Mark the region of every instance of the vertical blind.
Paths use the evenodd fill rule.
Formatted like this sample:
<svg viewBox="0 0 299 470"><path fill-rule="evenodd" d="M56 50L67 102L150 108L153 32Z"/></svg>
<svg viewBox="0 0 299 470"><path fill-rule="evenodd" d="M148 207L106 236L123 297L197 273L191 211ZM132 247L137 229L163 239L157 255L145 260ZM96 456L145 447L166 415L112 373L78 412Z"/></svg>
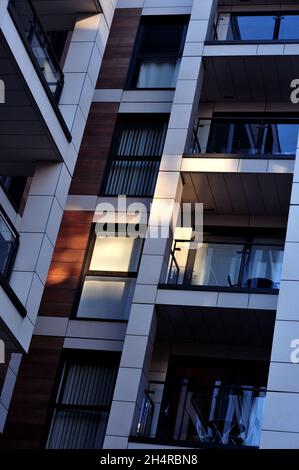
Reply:
<svg viewBox="0 0 299 470"><path fill-rule="evenodd" d="M161 157L164 145L167 127L166 123L161 124L142 125L131 125L123 126L120 130L117 146L109 168L104 193L111 195L116 195L123 194L135 196L151 196L154 190Z"/></svg>
<svg viewBox="0 0 299 470"><path fill-rule="evenodd" d="M98 449L102 447L107 422L115 384L117 369L112 366L105 366L93 364L86 364L71 362L66 362L60 383L47 445L48 449Z"/></svg>

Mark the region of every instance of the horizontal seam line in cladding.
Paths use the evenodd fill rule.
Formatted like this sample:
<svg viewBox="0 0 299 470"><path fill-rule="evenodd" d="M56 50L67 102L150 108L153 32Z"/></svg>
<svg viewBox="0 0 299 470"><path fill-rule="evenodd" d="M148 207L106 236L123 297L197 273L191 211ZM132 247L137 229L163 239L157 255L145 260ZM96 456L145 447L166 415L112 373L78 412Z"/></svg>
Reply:
<svg viewBox="0 0 299 470"><path fill-rule="evenodd" d="M100 341L105 341L123 343L125 340L125 338L121 339L103 338L88 337L82 336L68 336L66 333L65 335L65 339L83 340ZM53 336L55 335L50 335Z"/></svg>
<svg viewBox="0 0 299 470"><path fill-rule="evenodd" d="M299 436L299 431L285 431L273 429L263 428L262 426L262 431L266 431L275 432L287 434L298 434Z"/></svg>

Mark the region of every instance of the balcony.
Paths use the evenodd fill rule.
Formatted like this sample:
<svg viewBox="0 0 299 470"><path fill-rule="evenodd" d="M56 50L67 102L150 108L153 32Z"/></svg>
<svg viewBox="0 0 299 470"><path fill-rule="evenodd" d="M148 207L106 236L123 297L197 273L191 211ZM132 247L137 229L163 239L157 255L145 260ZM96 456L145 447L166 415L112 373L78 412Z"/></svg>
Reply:
<svg viewBox="0 0 299 470"><path fill-rule="evenodd" d="M0 210L0 280L3 278L8 279L10 275L18 247L19 242L19 238L18 234L6 216L3 211Z"/></svg>
<svg viewBox="0 0 299 470"><path fill-rule="evenodd" d="M216 381L213 387L201 386L186 379L179 382L160 382L154 381L150 382L143 400L139 419L133 440L141 442L153 442L194 447L259 447L266 392L265 387L244 386L222 385L221 381ZM162 403L156 402L155 395L163 390L163 396Z"/></svg>
<svg viewBox="0 0 299 470"><path fill-rule="evenodd" d="M264 292L275 293L279 288L282 268L283 254L283 241L278 239L270 241L261 238L248 241L237 239L212 237L207 241L201 244L183 240L175 240L171 253L166 284L185 289L232 290L247 292Z"/></svg>
<svg viewBox="0 0 299 470"><path fill-rule="evenodd" d="M58 101L61 94L64 82L63 74L58 60L56 56L47 34L38 16L31 0L27 0L23 1L19 0L10 0L9 9L20 35L27 49L32 57L33 62L41 73L50 90L56 101Z"/></svg>
<svg viewBox="0 0 299 470"><path fill-rule="evenodd" d="M274 159L295 159L299 127L299 120L294 118L278 118L238 117L229 118L225 117L214 117L210 119L199 118L194 131L194 139L190 150L191 154L209 154L209 156L218 157Z"/></svg>

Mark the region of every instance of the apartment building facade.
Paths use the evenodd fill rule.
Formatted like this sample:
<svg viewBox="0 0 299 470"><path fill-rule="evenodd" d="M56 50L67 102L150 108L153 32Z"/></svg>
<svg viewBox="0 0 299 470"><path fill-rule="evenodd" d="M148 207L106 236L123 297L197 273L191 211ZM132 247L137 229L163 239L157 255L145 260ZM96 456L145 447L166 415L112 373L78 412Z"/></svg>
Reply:
<svg viewBox="0 0 299 470"><path fill-rule="evenodd" d="M27 2L7 2L0 15L4 62L20 66L29 54L17 89L29 96L26 110L19 109L20 98L3 116L8 135L18 135L20 139L3 139L3 174L11 174L10 161L26 179L26 198L22 192L22 214L3 211L6 224L20 234L20 242L9 262L6 292L12 288L23 309L12 328L13 315L5 302L1 311L5 343L9 340L11 359L5 370L1 400L3 410L1 448L91 449L186 448L202 447L299 448L299 427L297 413L299 394L298 366L293 354L299 337L297 308L299 227L297 222L299 173L296 158L299 124L297 105L291 101L291 82L299 76L299 5L288 1L194 0L119 0L115 2L61 1L62 11L37 0L29 3L35 12L34 26L42 24L49 42L60 51L60 66L53 76L53 64L43 61L43 68L34 67L27 39L22 37L21 25L28 24L28 14L16 7ZM187 204L191 209L189 222L180 229L175 208ZM199 203L203 210L202 242L193 240ZM30 121L31 105L36 113L36 127L16 120ZM28 272L29 285L38 290L38 295L24 291ZM15 126L6 123L8 113L17 113ZM158 219L168 211L172 224ZM144 233L145 237L129 237L135 230ZM161 236L161 229L170 227L168 238ZM48 80L49 93L43 85L41 74ZM17 87L17 79L9 78L8 85ZM51 244L51 249L43 249L43 242ZM33 282L36 276L40 282L39 288Z"/></svg>

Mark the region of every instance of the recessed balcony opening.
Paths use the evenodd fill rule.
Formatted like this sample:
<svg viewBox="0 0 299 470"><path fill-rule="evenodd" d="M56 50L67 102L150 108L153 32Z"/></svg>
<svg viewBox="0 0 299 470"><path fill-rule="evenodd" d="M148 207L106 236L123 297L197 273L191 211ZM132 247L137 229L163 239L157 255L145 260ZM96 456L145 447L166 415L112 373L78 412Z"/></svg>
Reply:
<svg viewBox="0 0 299 470"><path fill-rule="evenodd" d="M184 172L183 177L182 210L186 202L192 205L191 224L198 226L196 219L196 204L201 203L203 212L203 240L197 243L192 237L174 233L174 239L169 253L168 268L163 271L160 280L160 288L167 289L243 292L277 294L280 286L284 249L285 236L290 199L292 174L283 174L220 172L215 168L216 172Z"/></svg>
<svg viewBox="0 0 299 470"><path fill-rule="evenodd" d="M132 430L131 441L142 443L192 447L219 447L240 448L259 446L267 387L269 361L274 324L275 312L263 312L263 316L253 311L244 311L244 316L236 309L227 309L221 313L215 309L169 306L158 306L158 328L151 363L149 367L149 381L146 385L138 421Z"/></svg>

